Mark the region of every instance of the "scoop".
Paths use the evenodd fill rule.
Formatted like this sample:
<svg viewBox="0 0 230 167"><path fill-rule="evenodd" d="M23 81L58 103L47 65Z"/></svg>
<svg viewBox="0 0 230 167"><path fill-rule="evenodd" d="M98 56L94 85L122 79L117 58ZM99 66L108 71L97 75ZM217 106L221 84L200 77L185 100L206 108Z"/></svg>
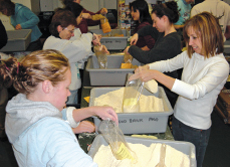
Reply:
<svg viewBox="0 0 230 167"><path fill-rule="evenodd" d="M117 160L130 159L133 161L135 161L135 159L133 155L132 155L133 153L129 148L126 142L123 134L119 127L116 125L114 121L107 119L109 120L105 120L101 121L98 127L98 131L102 134L105 139L110 145L112 151Z"/></svg>
<svg viewBox="0 0 230 167"><path fill-rule="evenodd" d="M166 144L163 143L161 146L160 153L160 162L154 167L166 167L165 163L166 149Z"/></svg>

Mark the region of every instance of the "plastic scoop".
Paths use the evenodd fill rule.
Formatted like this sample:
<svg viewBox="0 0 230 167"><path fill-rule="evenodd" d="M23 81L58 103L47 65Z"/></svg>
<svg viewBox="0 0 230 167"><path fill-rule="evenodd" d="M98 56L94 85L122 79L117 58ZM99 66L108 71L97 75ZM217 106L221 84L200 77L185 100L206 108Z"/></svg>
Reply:
<svg viewBox="0 0 230 167"><path fill-rule="evenodd" d="M123 134L119 127L116 125L114 121L110 120L102 120L98 127L98 131L102 134L105 139L109 144L113 153L117 160L130 159L131 159L134 164L136 161L137 160L133 157L136 157L135 153L129 148L126 142Z"/></svg>
<svg viewBox="0 0 230 167"><path fill-rule="evenodd" d="M166 149L166 144L163 143L161 146L160 155L160 162L154 167L166 167L165 163Z"/></svg>
<svg viewBox="0 0 230 167"><path fill-rule="evenodd" d="M124 114L125 113L135 113L140 111L140 107L139 100L143 90L144 84L145 83L138 79L136 80L127 81L126 84L123 97L123 103L122 105ZM132 74L128 74L128 79L129 77Z"/></svg>

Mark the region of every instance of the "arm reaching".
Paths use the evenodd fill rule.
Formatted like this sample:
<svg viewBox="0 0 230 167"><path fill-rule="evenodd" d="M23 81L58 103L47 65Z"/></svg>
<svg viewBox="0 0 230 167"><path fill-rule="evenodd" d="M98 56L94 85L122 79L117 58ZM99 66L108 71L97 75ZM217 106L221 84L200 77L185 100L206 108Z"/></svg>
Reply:
<svg viewBox="0 0 230 167"><path fill-rule="evenodd" d="M110 119L114 121L118 124L118 117L116 113L112 107L106 106L93 106L91 107L83 108L79 109L75 109L73 112L73 117L76 122L78 122L86 118L93 116L98 116L102 119L104 120L109 118Z"/></svg>
<svg viewBox="0 0 230 167"><path fill-rule="evenodd" d="M163 73L156 70L150 70L148 65L145 65L145 66L137 68L135 71L135 74L130 77L129 80L129 81L131 80L140 79L145 82L150 81L148 80L154 79L164 85L171 90L174 84L175 80L175 79L164 74Z"/></svg>
<svg viewBox="0 0 230 167"><path fill-rule="evenodd" d="M130 40L130 45L136 45L136 44L138 40L138 35L139 34L135 33Z"/></svg>

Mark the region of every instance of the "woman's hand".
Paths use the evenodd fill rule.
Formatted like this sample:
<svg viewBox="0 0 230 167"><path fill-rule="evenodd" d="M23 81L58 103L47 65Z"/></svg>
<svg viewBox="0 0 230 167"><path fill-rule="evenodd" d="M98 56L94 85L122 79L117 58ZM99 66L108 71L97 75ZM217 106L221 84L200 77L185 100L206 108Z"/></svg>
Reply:
<svg viewBox="0 0 230 167"><path fill-rule="evenodd" d="M136 45L137 41L138 41L138 37L139 38L137 33L136 33L131 37L130 41L130 45Z"/></svg>
<svg viewBox="0 0 230 167"><path fill-rule="evenodd" d="M98 35L98 34L93 33L93 41L92 39L93 45L101 45L100 41L101 39L101 34Z"/></svg>
<svg viewBox="0 0 230 167"><path fill-rule="evenodd" d="M114 121L118 126L118 117L115 111L112 107L108 106L94 106L94 109L93 107L95 114L96 115L98 116L103 120L109 119Z"/></svg>
<svg viewBox="0 0 230 167"><path fill-rule="evenodd" d="M110 54L110 53L106 47L105 45L101 45L101 43L100 42L95 45L93 41L93 44L97 47L98 44L99 48L98 48L100 52L107 53L105 54ZM95 51L95 50L94 49L94 51Z"/></svg>
<svg viewBox="0 0 230 167"><path fill-rule="evenodd" d="M20 24L17 24L15 27L16 30L21 30L22 28Z"/></svg>
<svg viewBox="0 0 230 167"><path fill-rule="evenodd" d="M128 53L130 46L127 46L123 52L127 54L129 54L129 51Z"/></svg>
<svg viewBox="0 0 230 167"><path fill-rule="evenodd" d="M80 123L76 128L72 128L73 132L76 134L87 132L90 133L95 132L95 127L94 123L93 123L89 121L84 121L80 122Z"/></svg>
<svg viewBox="0 0 230 167"><path fill-rule="evenodd" d="M150 70L148 65L144 65L146 66L142 66L138 67L135 71L135 72L136 73L131 76L130 77L128 80L130 81L132 80L139 79L144 82L146 82L152 79L156 79L154 78L154 74L155 74L159 71L154 70Z"/></svg>
<svg viewBox="0 0 230 167"><path fill-rule="evenodd" d="M107 14L108 12L108 10L106 8L102 8L100 12L100 14Z"/></svg>
<svg viewBox="0 0 230 167"><path fill-rule="evenodd" d="M108 54L110 54L110 53L106 47L105 45L101 45L102 47L102 51Z"/></svg>
<svg viewBox="0 0 230 167"><path fill-rule="evenodd" d="M87 19L91 19L93 17L88 13L82 13L81 16L82 18Z"/></svg>

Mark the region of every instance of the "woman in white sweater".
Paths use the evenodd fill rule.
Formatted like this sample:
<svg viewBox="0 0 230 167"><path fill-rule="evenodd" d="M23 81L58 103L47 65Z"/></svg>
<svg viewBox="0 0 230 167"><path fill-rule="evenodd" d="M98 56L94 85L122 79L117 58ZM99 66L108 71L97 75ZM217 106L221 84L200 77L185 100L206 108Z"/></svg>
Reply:
<svg viewBox="0 0 230 167"><path fill-rule="evenodd" d="M160 61L146 65L135 70L135 73L129 80L140 78L144 81L154 79L166 86L173 92L177 93L179 96L174 109L174 116L172 124L173 135L175 140L192 142L196 148L197 167L201 167L203 161L211 130L211 115L218 96L226 81L229 74L229 66L223 54L223 38L221 28L214 16L207 12L204 12L193 17L187 21L184 27L184 38L186 41L187 50L178 55L174 58L168 60ZM182 78L180 80L167 76L161 72L170 72L182 68L183 68Z"/></svg>
<svg viewBox="0 0 230 167"><path fill-rule="evenodd" d="M79 70L83 68L85 62L89 56L94 54L92 51L92 44L100 44L99 38L96 34L86 33L82 34L78 28L75 28L76 22L75 17L72 12L67 10L59 9L54 15L51 22L50 26L50 30L51 36L47 38L44 44L43 49L54 49L59 51L63 53L68 59L70 64L71 76L71 83L69 87L71 94L68 98L67 105L73 105L78 103L78 91L81 87L81 80ZM77 128L73 129L74 133L89 132L93 132L95 129L95 125L88 121L82 121Z"/></svg>
<svg viewBox="0 0 230 167"><path fill-rule="evenodd" d="M89 56L94 54L92 51L92 43L96 43L94 44L100 43L96 34L88 33L86 33L82 34L80 30L77 28L75 28L76 22L76 20L72 12L71 12L67 10L59 9L54 15L51 22L50 26L50 30L51 36L47 38L47 39L44 44L43 49L54 49L59 51L63 53L69 60L71 67L71 71L72 79L71 84L69 88L71 92L71 96L68 99L67 104L77 104L78 102L78 90L81 86L81 80L80 76L79 69L82 69L85 61L87 60Z"/></svg>

